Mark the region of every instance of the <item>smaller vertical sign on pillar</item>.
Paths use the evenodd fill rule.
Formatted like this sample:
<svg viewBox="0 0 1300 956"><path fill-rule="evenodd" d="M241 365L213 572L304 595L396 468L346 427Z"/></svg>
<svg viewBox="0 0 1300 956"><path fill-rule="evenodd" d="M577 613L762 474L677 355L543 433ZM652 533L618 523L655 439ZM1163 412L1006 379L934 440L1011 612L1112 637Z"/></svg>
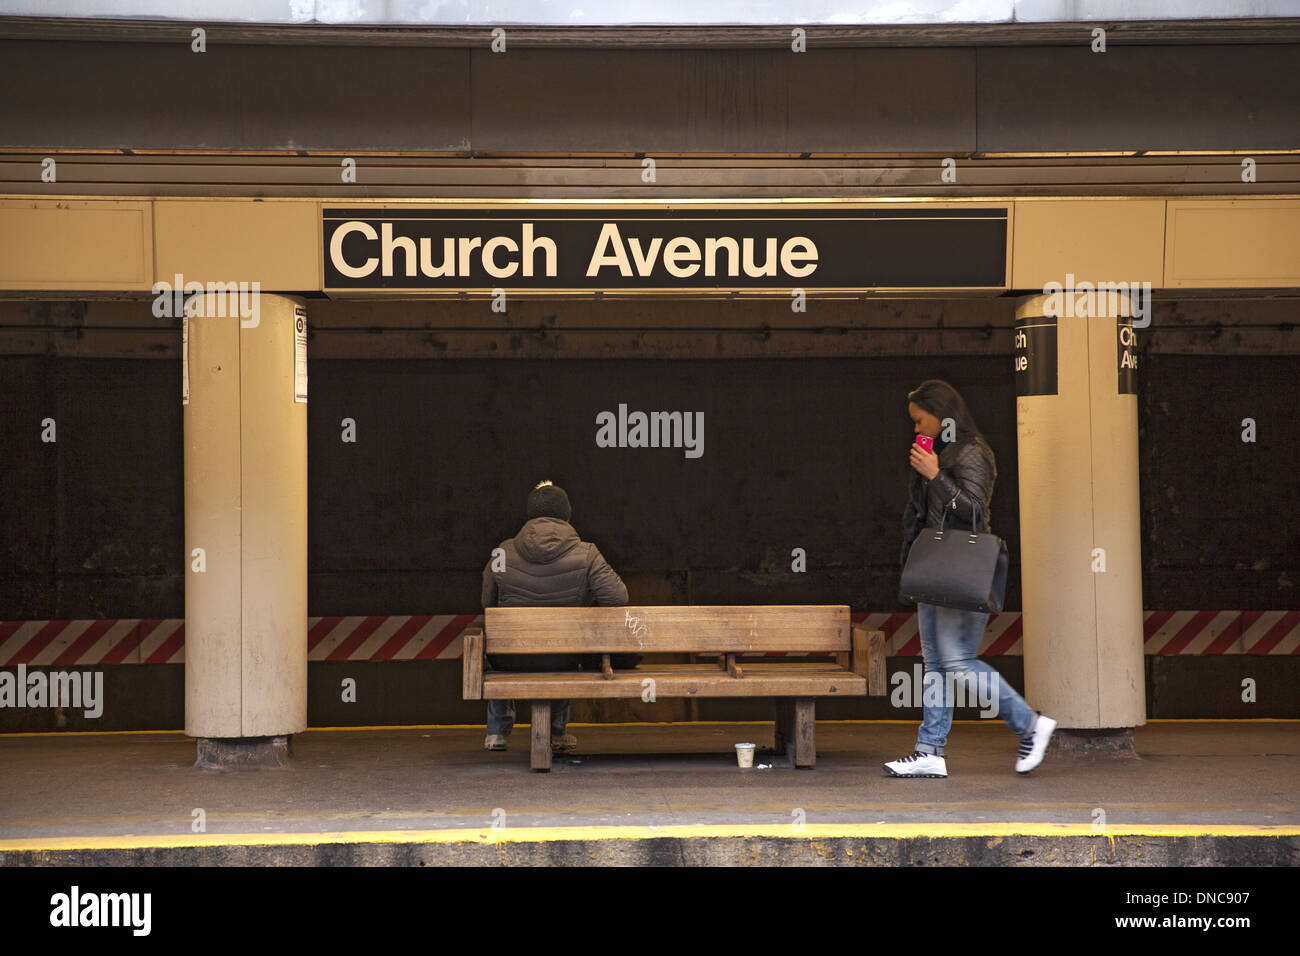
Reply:
<svg viewBox="0 0 1300 956"><path fill-rule="evenodd" d="M1136 394L1136 372L1138 355L1135 331L1132 326L1132 317L1117 317L1117 332L1118 394Z"/></svg>
<svg viewBox="0 0 1300 956"><path fill-rule="evenodd" d="M1057 319L1053 316L1036 316L1017 319L1014 326L1014 353L1016 392L1017 396L1058 394L1058 363L1057 350L1058 332Z"/></svg>
<svg viewBox="0 0 1300 956"><path fill-rule="evenodd" d="M295 342L294 355L295 367L294 371L295 393L295 403L307 403L307 346L306 313L305 306L294 306L294 326Z"/></svg>
<svg viewBox="0 0 1300 956"><path fill-rule="evenodd" d="M184 313L183 318L182 353L182 363L183 385L182 389L183 405L188 405L190 396L189 357L189 315Z"/></svg>

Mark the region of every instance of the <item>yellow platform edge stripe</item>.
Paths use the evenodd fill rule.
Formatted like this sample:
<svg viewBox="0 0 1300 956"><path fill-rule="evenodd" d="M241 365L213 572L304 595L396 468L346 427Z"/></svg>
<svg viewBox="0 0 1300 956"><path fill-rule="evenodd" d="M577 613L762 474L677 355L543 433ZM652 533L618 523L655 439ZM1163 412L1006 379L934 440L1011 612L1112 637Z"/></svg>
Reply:
<svg viewBox="0 0 1300 956"><path fill-rule="evenodd" d="M758 825L712 825L528 827L488 827L427 830L330 831L315 833L253 833L45 838L0 840L0 852L139 849L236 846L316 846L328 844L493 844L591 840L696 839L719 838L783 838L797 840L848 838L1000 838L1010 836L1083 837L1111 840L1124 837L1264 837L1277 838L1300 837L1300 825L1210 825L1164 824L1108 826L1102 833L1083 823L957 823L917 824L807 824L797 829L794 824Z"/></svg>

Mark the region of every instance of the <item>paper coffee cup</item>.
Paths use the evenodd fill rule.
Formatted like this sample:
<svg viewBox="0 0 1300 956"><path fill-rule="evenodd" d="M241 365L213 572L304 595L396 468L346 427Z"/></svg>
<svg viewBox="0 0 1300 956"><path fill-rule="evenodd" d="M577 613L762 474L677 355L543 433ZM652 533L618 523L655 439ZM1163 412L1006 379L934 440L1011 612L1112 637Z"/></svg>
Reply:
<svg viewBox="0 0 1300 956"><path fill-rule="evenodd" d="M754 753L757 746L753 743L737 743L735 747L737 754L738 766L741 768L752 768Z"/></svg>

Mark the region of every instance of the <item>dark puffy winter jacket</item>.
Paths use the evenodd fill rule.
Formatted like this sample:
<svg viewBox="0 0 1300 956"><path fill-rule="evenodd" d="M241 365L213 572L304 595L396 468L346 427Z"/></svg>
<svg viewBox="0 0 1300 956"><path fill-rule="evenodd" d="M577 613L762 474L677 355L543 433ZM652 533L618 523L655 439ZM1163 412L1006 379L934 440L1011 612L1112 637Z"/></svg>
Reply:
<svg viewBox="0 0 1300 956"><path fill-rule="evenodd" d="M990 446L981 436L946 446L939 451L939 470L934 479L928 480L912 469L909 499L903 515L903 545L900 556L900 565L905 564L911 546L924 528L939 528L942 521L944 527L991 533L991 515L990 504L997 473L995 456Z"/></svg>
<svg viewBox="0 0 1300 956"><path fill-rule="evenodd" d="M490 559L484 569L482 583L482 603L484 607L561 606L601 605L622 606L628 603L628 588L592 543L584 542L568 522L552 517L537 517L526 522L515 537L504 541L498 546L504 550L504 570L494 571L492 566L501 562ZM497 670L573 670L591 658L577 655L512 655L490 655L490 662ZM633 667L641 660L621 657L615 666Z"/></svg>

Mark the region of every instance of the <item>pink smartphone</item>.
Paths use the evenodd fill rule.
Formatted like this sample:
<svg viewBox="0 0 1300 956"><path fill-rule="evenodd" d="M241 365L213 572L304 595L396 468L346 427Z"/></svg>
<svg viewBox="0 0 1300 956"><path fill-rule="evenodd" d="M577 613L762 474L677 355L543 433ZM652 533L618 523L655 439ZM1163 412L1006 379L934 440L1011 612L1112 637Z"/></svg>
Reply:
<svg viewBox="0 0 1300 956"><path fill-rule="evenodd" d="M915 438L915 443L928 452L933 453L933 440L931 437L923 435L917 435Z"/></svg>

